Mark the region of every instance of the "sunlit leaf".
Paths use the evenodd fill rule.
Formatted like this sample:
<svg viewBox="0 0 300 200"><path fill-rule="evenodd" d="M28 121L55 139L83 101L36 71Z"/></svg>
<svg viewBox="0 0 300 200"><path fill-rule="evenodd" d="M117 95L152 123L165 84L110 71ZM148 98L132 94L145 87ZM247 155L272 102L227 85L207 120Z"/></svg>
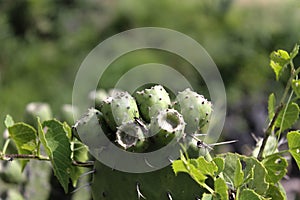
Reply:
<svg viewBox="0 0 300 200"><path fill-rule="evenodd" d="M269 198L276 200L286 200L286 197L282 192L279 187L276 186L272 184L270 184L268 189L266 193L266 196Z"/></svg>
<svg viewBox="0 0 300 200"><path fill-rule="evenodd" d="M45 139L46 139L43 143L46 141L46 145L51 154L47 155L50 157L54 170L54 174L58 179L60 183L63 187L65 192L67 193L68 191L68 187L70 176L72 166L71 155L70 142L67 136L67 132L65 131L64 126L63 124L56 120L49 120L43 122L43 126L45 130Z"/></svg>
<svg viewBox="0 0 300 200"><path fill-rule="evenodd" d="M27 124L23 123L16 123L12 126L8 127L9 135L16 145L18 152L18 154L32 154L33 152L33 150L35 150L37 146L37 143L36 138L37 140L36 130L31 126ZM28 160L21 160L22 167L22 171L28 161Z"/></svg>
<svg viewBox="0 0 300 200"><path fill-rule="evenodd" d="M215 192L220 195L221 199L224 200L228 199L228 188L225 181L221 178L217 178L214 183Z"/></svg>
<svg viewBox="0 0 300 200"><path fill-rule="evenodd" d="M291 154L295 160L297 164L299 169L300 169L300 132L298 131L292 131L287 134L287 138L288 142L289 150Z"/></svg>
<svg viewBox="0 0 300 200"><path fill-rule="evenodd" d="M213 157L213 162L217 165L218 169L216 173L217 176L219 174L224 170L225 164L224 158L219 157L215 157L214 159Z"/></svg>
<svg viewBox="0 0 300 200"><path fill-rule="evenodd" d="M282 71L287 65L290 61L290 57L288 53L286 51L282 50L277 50L279 51L273 51L270 55L270 65L273 70L274 71L276 76L276 80L278 80L282 72Z"/></svg>

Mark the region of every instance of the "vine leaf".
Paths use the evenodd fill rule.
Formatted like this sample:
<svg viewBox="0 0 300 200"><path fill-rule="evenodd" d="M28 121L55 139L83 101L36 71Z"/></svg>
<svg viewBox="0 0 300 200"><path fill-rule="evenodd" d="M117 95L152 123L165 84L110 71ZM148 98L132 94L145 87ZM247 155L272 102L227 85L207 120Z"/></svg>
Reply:
<svg viewBox="0 0 300 200"><path fill-rule="evenodd" d="M273 51L270 55L270 65L273 70L274 71L276 76L276 80L279 80L280 75L283 70L289 63L291 59L290 55L286 51L282 50L277 50L279 51Z"/></svg>
<svg viewBox="0 0 300 200"><path fill-rule="evenodd" d="M297 164L299 169L300 169L300 135L299 131L292 131L287 134L287 138L288 142L289 150L291 154L295 160Z"/></svg>
<svg viewBox="0 0 300 200"><path fill-rule="evenodd" d="M202 200L212 200L213 199L213 195L211 194L204 193L201 199Z"/></svg>
<svg viewBox="0 0 300 200"><path fill-rule="evenodd" d="M275 110L276 100L274 93L273 93L271 94L270 95L268 101L268 110L269 120L271 121L273 118L275 114Z"/></svg>
<svg viewBox="0 0 300 200"><path fill-rule="evenodd" d="M287 129L291 127L297 120L299 117L299 106L295 103L291 103L286 106L288 107L283 108L280 112L276 121L275 122L275 126L277 127L281 127L281 129L282 131ZM281 126L282 123L282 128Z"/></svg>
<svg viewBox="0 0 300 200"><path fill-rule="evenodd" d="M292 88L295 93L297 97L300 97L300 80L294 80L296 79L292 80Z"/></svg>
<svg viewBox="0 0 300 200"><path fill-rule="evenodd" d="M263 200L264 198L258 194L253 190L249 189L246 189L242 191L241 190L240 197L239 199L242 200Z"/></svg>
<svg viewBox="0 0 300 200"><path fill-rule="evenodd" d="M15 124L9 127L8 128L9 133L10 137L14 142L16 145L18 152L18 154L32 154L32 153L37 147L37 139L36 130L31 126L27 124L23 123L15 123ZM28 161L29 160L21 160L22 171L23 171ZM10 124L10 122L7 122L7 124Z"/></svg>
<svg viewBox="0 0 300 200"><path fill-rule="evenodd" d="M68 134L65 129L63 124L57 120L53 119L53 120L44 121L42 125L43 126L39 125L39 136L42 143L45 147L48 155L51 161L54 171L55 176L57 177L65 192L68 193L68 187L70 176L71 169L72 165L70 143L67 134Z"/></svg>
<svg viewBox="0 0 300 200"><path fill-rule="evenodd" d="M273 155L266 157L262 162L267 171L267 182L275 184L283 178L287 171L286 167L287 169L288 164L286 159L278 155Z"/></svg>
<svg viewBox="0 0 300 200"><path fill-rule="evenodd" d="M217 165L218 169L218 172L217 170L216 175L218 175L224 170L225 164L224 158L219 157L215 157L214 159L213 157L213 162Z"/></svg>

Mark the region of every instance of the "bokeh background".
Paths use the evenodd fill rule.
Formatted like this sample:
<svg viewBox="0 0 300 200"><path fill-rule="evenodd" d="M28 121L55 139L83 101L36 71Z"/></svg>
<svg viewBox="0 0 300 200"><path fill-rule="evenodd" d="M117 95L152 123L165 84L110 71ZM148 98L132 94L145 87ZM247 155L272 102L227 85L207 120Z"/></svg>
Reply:
<svg viewBox="0 0 300 200"><path fill-rule="evenodd" d="M48 102L53 110L54 116L59 118L61 106L66 103L71 103L72 89L76 73L86 55L103 40L119 32L134 28L146 26L155 26L173 29L181 32L195 39L206 49L217 65L225 83L228 102L228 111L225 125L222 135L223 140L238 139L240 143L227 148L232 151L247 153L255 142L250 133L261 136L267 123L267 100L269 92L275 92L279 97L283 89L283 84L275 81L275 76L269 65L269 56L270 52L279 48L290 51L300 38L300 3L295 0L282 1L278 0L261 1L257 0L229 0L207 1L192 0L184 1L165 0L161 1L115 0L20 0L14 1L0 0L0 133L4 132L4 121L6 114L12 115L16 122L23 120L25 106L30 102L35 101ZM190 78L197 90L206 93L203 81L192 76L194 74L183 60L164 52L143 51L129 54L112 64L109 76L104 77L102 81L102 88L109 89L125 71L136 65L151 62L157 62L176 67L185 75ZM291 175L300 177L298 169L291 169ZM295 59L296 66L300 64L299 59ZM4 141L0 136L0 145Z"/></svg>

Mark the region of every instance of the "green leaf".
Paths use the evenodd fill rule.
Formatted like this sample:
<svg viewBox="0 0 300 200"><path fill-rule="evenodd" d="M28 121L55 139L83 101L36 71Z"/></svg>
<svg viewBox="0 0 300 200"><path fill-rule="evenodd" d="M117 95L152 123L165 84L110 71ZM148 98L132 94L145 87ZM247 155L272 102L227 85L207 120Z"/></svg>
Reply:
<svg viewBox="0 0 300 200"><path fill-rule="evenodd" d="M67 136L67 133L64 128L64 125L58 121L54 119L52 120L44 121L43 126L46 131L45 132L46 145L48 149L50 152L49 156L54 169L54 173L63 187L65 192L67 193L68 191L68 187L71 170L72 166L71 155L70 142Z"/></svg>
<svg viewBox="0 0 300 200"><path fill-rule="evenodd" d="M39 117L37 117L37 121L38 135L40 141L44 147L46 152L49 157L53 154L52 153L50 147L48 145L42 125Z"/></svg>
<svg viewBox="0 0 300 200"><path fill-rule="evenodd" d="M6 117L4 123L6 127L7 128L8 128L14 125L14 121L12 117L10 115L6 115Z"/></svg>
<svg viewBox="0 0 300 200"><path fill-rule="evenodd" d="M253 190L249 189L244 189L246 190L241 191L239 200L263 200L264 198L258 194Z"/></svg>
<svg viewBox="0 0 300 200"><path fill-rule="evenodd" d="M224 169L225 165L225 161L224 158L219 157L215 157L214 159L213 157L213 162L217 165L218 169L216 173L216 175L220 174Z"/></svg>
<svg viewBox="0 0 300 200"><path fill-rule="evenodd" d="M298 98L299 96L300 98L300 80L294 80L296 79L292 80L292 86L293 90Z"/></svg>
<svg viewBox="0 0 300 200"><path fill-rule="evenodd" d="M73 141L71 146L72 148L72 158L74 161L85 162L88 160L88 151L86 146L80 142L78 141ZM84 169L82 167L74 166L72 165L70 176L71 179L73 184L73 187L76 187L77 183L78 180L80 176L84 173Z"/></svg>
<svg viewBox="0 0 300 200"><path fill-rule="evenodd" d="M267 172L265 168L256 158L252 157L250 157L242 156L242 160L244 161L245 165L244 173L246 176L247 177L249 175L253 177L254 178L251 178L247 184L249 189L253 189L256 193L260 194L264 194L266 190L267 190L269 185L266 181L266 176Z"/></svg>
<svg viewBox="0 0 300 200"><path fill-rule="evenodd" d="M290 61L290 57L288 53L286 51L282 50L277 50L279 51L273 51L270 55L270 65L273 70L274 71L276 76L276 80L279 80L279 78L283 69L285 68Z"/></svg>
<svg viewBox="0 0 300 200"><path fill-rule="evenodd" d="M229 153L226 155L225 162L225 167L223 172L225 176L225 178L228 182L232 183L235 188L239 187L243 182L244 178L244 172L243 174L241 163L238 155L236 154Z"/></svg>
<svg viewBox="0 0 300 200"><path fill-rule="evenodd" d="M36 138L37 140L36 134L36 130L31 126L27 124L23 123L16 123L12 126L8 127L9 135L16 145L18 152L18 154L32 154L33 152L37 147L37 143ZM24 169L28 160L21 160L22 170Z"/></svg>
<svg viewBox="0 0 300 200"><path fill-rule="evenodd" d="M281 131L285 130L291 127L297 120L299 116L299 106L295 103L291 103L287 105L289 106L283 108L279 114L277 119L275 122L275 126L279 128L281 127ZM282 123L282 128L281 126Z"/></svg>
<svg viewBox="0 0 300 200"><path fill-rule="evenodd" d="M291 53L290 51L290 58L291 60L295 58L298 54L299 50L299 45L297 44L296 43L293 49Z"/></svg>
<svg viewBox="0 0 300 200"><path fill-rule="evenodd" d="M271 199L278 200L286 200L286 197L285 196L280 189L280 188L272 184L270 184L268 189L266 193L266 196Z"/></svg>
<svg viewBox="0 0 300 200"><path fill-rule="evenodd" d="M297 164L299 169L300 169L300 132L298 131L292 131L287 134L287 138L288 142L289 150L291 154L295 160Z"/></svg>
<svg viewBox="0 0 300 200"><path fill-rule="evenodd" d="M242 166L240 160L238 160L240 159L236 160L236 166L234 174L234 187L237 188L242 185L244 178L244 174L242 170Z"/></svg>
<svg viewBox="0 0 300 200"><path fill-rule="evenodd" d="M288 164L285 158L282 157L278 155L272 155L267 157L262 161L262 162L267 171L267 181L270 183L276 184L279 181L284 177L287 171L287 168Z"/></svg>
<svg viewBox="0 0 300 200"><path fill-rule="evenodd" d="M268 110L269 120L271 121L274 116L275 112L276 99L274 93L270 94L268 101Z"/></svg>
<svg viewBox="0 0 300 200"><path fill-rule="evenodd" d="M221 178L217 178L214 183L215 192L220 195L221 199L223 200L227 200L228 198L228 188L225 181Z"/></svg>
<svg viewBox="0 0 300 200"><path fill-rule="evenodd" d="M213 199L213 195L211 194L204 193L201 199L202 200L212 200Z"/></svg>
<svg viewBox="0 0 300 200"><path fill-rule="evenodd" d="M175 160L174 162L173 160L172 167L175 174L176 176L179 172L183 172L188 173L188 171L186 167L186 166L182 160Z"/></svg>
<svg viewBox="0 0 300 200"><path fill-rule="evenodd" d="M204 175L209 175L213 177L215 173L216 171L217 173L218 168L216 164L214 162L210 162L206 161L204 157L202 156L196 159L195 160L197 164L196 168L202 172L200 173L206 174ZM192 160L194 160L193 158Z"/></svg>

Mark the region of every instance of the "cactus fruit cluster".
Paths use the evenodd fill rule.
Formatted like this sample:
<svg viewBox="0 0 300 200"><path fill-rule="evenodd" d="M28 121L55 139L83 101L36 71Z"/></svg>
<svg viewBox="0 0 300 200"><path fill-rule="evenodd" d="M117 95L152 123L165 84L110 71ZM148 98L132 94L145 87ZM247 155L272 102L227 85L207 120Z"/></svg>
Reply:
<svg viewBox="0 0 300 200"><path fill-rule="evenodd" d="M147 152L159 149L168 144L175 138L176 142L183 139L187 134L192 135L200 131L209 121L212 110L212 106L210 102L201 95L188 89L178 93L176 99L172 102L168 93L162 85L156 85L148 89L137 91L132 95L125 91L112 92L103 99L101 104L96 104L100 112L99 121L103 130L112 142L124 150L134 152Z"/></svg>
<svg viewBox="0 0 300 200"><path fill-rule="evenodd" d="M99 110L98 119L100 126L111 142L125 151L137 153L145 153L157 150L173 143L182 142L189 146L185 139L190 135L198 133L208 124L212 110L212 106L210 102L201 95L188 89L178 93L177 97L172 101L168 93L162 85L156 85L150 88L135 92L132 95L125 91L121 91L111 92L104 94L104 91L97 92L93 92L93 96L95 103L95 108ZM200 191L198 185L194 182L185 174L174 176L171 165L156 171L143 174L132 174L113 170L96 160L95 169L95 173L93 177L92 191L94 199L181 199L194 199L201 196L203 191ZM84 122L81 126L85 126Z"/></svg>

